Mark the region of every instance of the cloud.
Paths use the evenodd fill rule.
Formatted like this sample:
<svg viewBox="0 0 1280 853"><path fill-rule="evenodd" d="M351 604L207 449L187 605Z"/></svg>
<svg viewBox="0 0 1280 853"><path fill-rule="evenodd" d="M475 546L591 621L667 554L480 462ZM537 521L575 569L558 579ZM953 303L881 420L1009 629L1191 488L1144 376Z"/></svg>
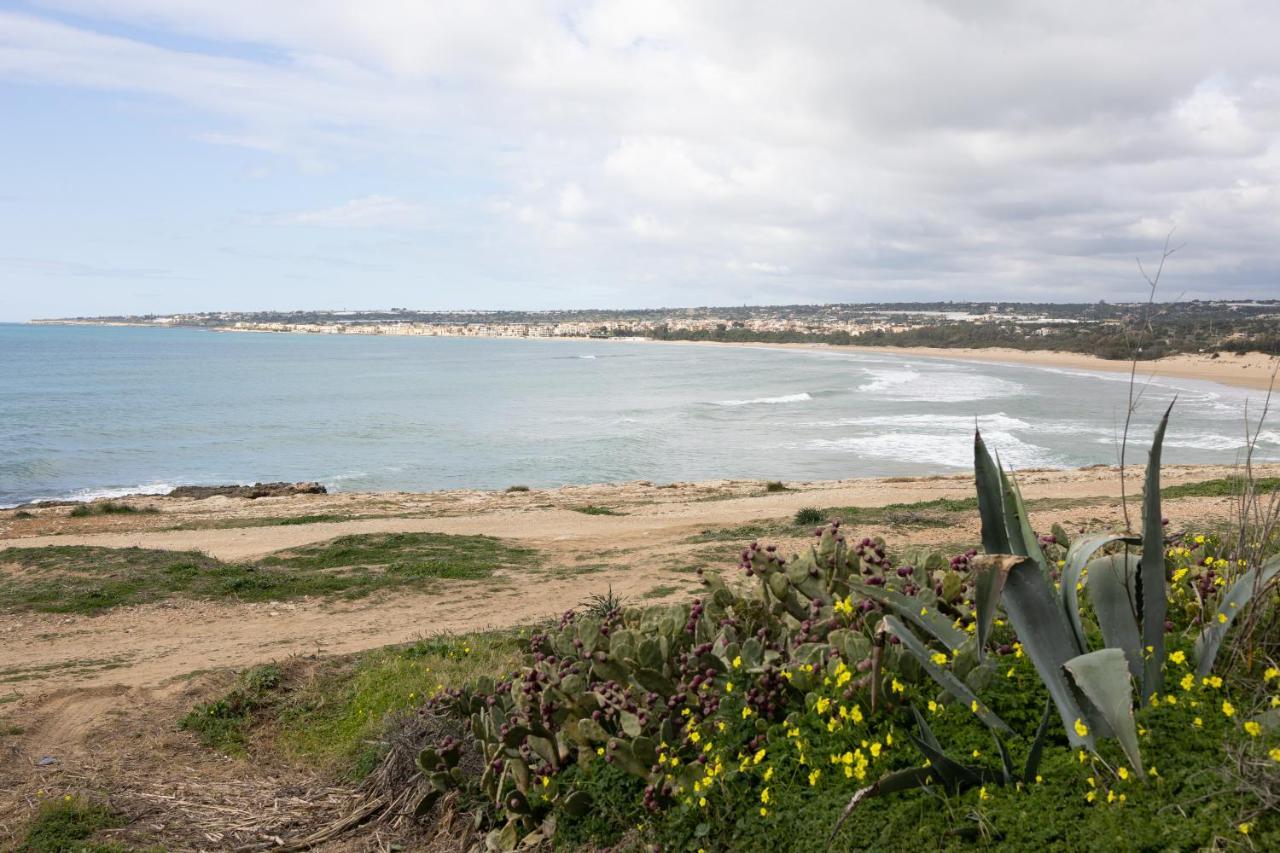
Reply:
<svg viewBox="0 0 1280 853"><path fill-rule="evenodd" d="M370 195L330 207L295 212L272 217L267 220L273 224L346 228L406 228L422 226L425 220L425 211L420 206L392 196Z"/></svg>
<svg viewBox="0 0 1280 853"><path fill-rule="evenodd" d="M736 302L744 281L769 300L1005 296L1095 299L1143 294L1133 257L1154 252L1171 226L1188 245L1171 270L1170 284L1195 295L1274 291L1274 235L1280 225L1280 55L1273 49L1280 8L1261 0L1169 5L1031 2L968 5L912 0L883 4L633 0L463 3L207 0L49 0L24 13L0 13L0 77L178 102L206 117L201 139L292 160L311 173L344 174L371 160L447 176L474 187L460 205L474 220L456 225L477 258L510 257L519 282L614 281L598 298ZM271 223L339 228L420 227L425 211L396 196L368 195L332 207L271 217ZM503 272L490 269L488 303L503 303Z"/></svg>

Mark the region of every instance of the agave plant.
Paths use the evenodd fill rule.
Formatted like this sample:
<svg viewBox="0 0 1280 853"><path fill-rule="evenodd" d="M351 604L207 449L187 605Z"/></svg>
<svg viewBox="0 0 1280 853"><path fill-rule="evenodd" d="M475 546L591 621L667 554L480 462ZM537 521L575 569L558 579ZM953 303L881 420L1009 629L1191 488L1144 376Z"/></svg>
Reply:
<svg viewBox="0 0 1280 853"><path fill-rule="evenodd" d="M1115 737L1141 779L1142 765L1133 713L1135 683L1143 703L1162 692L1165 657L1167 570L1160 493L1161 448L1172 405L1155 431L1145 476L1141 536L1126 532L1088 535L1070 542L1057 585L1029 521L1017 480L992 458L979 433L975 433L975 476L985 556L975 559L975 652L981 659L998 609L1002 607L1049 694L1072 746L1096 750L1096 737ZM1220 646L1236 615L1280 572L1279 556L1243 573L1222 596L1217 613L1195 642L1196 671L1201 677L1210 673ZM968 706L997 733L1008 730L964 682L933 662L931 649L901 621L888 616L885 622L939 685ZM1091 649L1080 612L1079 591L1087 592L1103 642L1101 649ZM1065 544L1065 534L1058 528L1054 538Z"/></svg>

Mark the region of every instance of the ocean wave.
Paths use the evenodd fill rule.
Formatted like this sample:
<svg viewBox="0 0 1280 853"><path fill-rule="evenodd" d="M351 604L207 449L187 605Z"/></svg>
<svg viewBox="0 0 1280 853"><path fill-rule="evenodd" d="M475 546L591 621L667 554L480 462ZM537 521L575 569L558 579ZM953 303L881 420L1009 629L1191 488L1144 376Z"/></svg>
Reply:
<svg viewBox="0 0 1280 853"><path fill-rule="evenodd" d="M1163 442L1163 447L1172 448L1215 451L1226 451L1243 449L1245 443L1242 437L1234 437L1217 434L1204 434L1193 436L1180 436L1166 437ZM1150 447L1150 441L1144 436L1137 440L1131 435L1129 445L1145 448ZM1099 438L1097 443L1111 443L1114 438Z"/></svg>
<svg viewBox="0 0 1280 853"><path fill-rule="evenodd" d="M597 359L597 355L586 354L588 355L579 355L575 357L579 359L583 359L592 360Z"/></svg>
<svg viewBox="0 0 1280 853"><path fill-rule="evenodd" d="M810 394L805 392L771 397L765 397L743 400L730 400L716 401L714 405L725 406L739 406L761 404L783 404L810 401L812 398Z"/></svg>
<svg viewBox="0 0 1280 853"><path fill-rule="evenodd" d="M817 421L801 422L797 426L815 428L846 427L894 427L911 426L928 427L936 430L955 431L971 434L975 424L975 417L970 415L948 415L917 414L913 415L884 415L849 417ZM980 429L1009 431L1036 429L1034 425L1025 420L1000 413L976 416L976 423Z"/></svg>
<svg viewBox="0 0 1280 853"><path fill-rule="evenodd" d="M847 437L833 440L815 439L806 444L810 449L833 450L852 453L861 456L905 460L962 469L972 468L973 462L973 445L968 436L927 432L894 432L871 435ZM988 445L999 452L1002 463L1013 468L1046 467L1061 467L1061 462L1046 448L1023 441L1006 432L992 431L985 436Z"/></svg>
<svg viewBox="0 0 1280 853"><path fill-rule="evenodd" d="M1024 391L1023 386L1016 382L982 373L956 370L945 372L923 372L914 368L894 369L867 369L871 380L856 387L856 392L906 401L924 401L938 403L968 402L987 399L1016 396Z"/></svg>

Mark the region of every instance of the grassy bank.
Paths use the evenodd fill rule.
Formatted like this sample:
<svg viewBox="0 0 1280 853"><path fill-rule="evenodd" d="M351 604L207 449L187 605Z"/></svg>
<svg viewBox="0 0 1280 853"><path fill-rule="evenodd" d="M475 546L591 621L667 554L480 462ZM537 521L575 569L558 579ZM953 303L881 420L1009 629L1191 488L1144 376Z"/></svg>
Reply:
<svg viewBox="0 0 1280 853"><path fill-rule="evenodd" d="M531 549L516 547L492 537L416 533L355 535L281 552L251 563L230 564L197 552L180 552L134 548L117 549L87 546L12 548L0 551L0 563L12 568L0 576L0 610L33 610L46 612L92 614L114 607L140 604L175 597L253 601L284 600L306 596L338 596L354 598L382 590L407 588L428 589L443 581L484 579L501 570L518 570L538 566L539 556Z"/></svg>

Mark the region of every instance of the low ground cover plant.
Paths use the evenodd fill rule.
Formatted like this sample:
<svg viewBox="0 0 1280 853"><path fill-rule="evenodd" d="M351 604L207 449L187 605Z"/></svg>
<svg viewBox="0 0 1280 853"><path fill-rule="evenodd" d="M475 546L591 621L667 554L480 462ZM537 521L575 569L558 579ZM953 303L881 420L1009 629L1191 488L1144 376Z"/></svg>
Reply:
<svg viewBox="0 0 1280 853"><path fill-rule="evenodd" d="M1169 531L1160 512L1159 458L1163 421L1153 443L1140 532L1086 535L1032 531L1015 477L999 468L976 436L975 459L983 546L948 558L933 553L899 561L880 539L848 540L838 521L816 528L812 548L792 558L756 541L740 552L741 585L704 572L704 593L687 605L574 610L530 637L523 667L439 692L418 712L426 730L450 733L429 739L419 755L417 814L429 821L443 809L468 812L489 850L548 843L568 849L735 850L850 848L895 850L972 843L1007 849L1172 849L1280 847L1280 690L1275 619L1280 556L1196 532Z"/></svg>
<svg viewBox="0 0 1280 853"><path fill-rule="evenodd" d="M418 533L353 535L282 552L251 563L231 564L200 553L133 548L120 549L85 546L0 549L0 562L20 568L13 574L0 574L0 609L93 614L115 607L138 604L176 596L266 601L319 595L362 596L384 589L425 588L438 581L483 579L500 570L528 568L538 565L539 555L531 549L513 546L494 537Z"/></svg>

